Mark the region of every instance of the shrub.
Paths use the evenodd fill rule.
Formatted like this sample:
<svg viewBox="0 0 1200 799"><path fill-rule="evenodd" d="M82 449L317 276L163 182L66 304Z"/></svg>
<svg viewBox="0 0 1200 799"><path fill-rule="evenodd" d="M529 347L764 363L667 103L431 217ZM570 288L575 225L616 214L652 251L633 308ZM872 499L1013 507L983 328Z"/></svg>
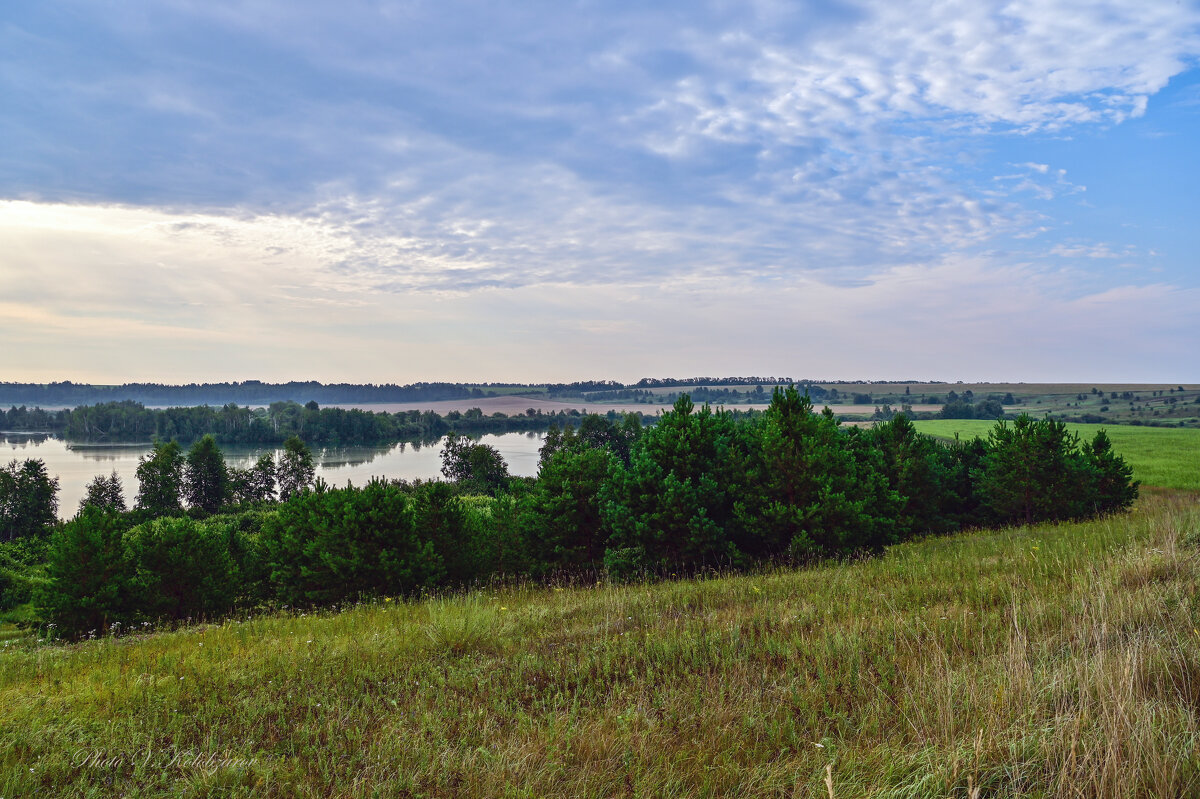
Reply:
<svg viewBox="0 0 1200 799"><path fill-rule="evenodd" d="M77 637L90 631L103 632L114 622L128 622L133 608L130 596L132 570L126 554L124 540L130 521L120 514L86 506L74 520L56 529L50 538L46 570L47 581L34 596L35 602L64 635Z"/></svg>
<svg viewBox="0 0 1200 799"><path fill-rule="evenodd" d="M587 448L578 450L562 450L553 454L542 466L532 500L532 512L541 521L534 544L534 556L543 571L579 570L599 562L604 555L605 541L600 499L601 490L620 462L608 448Z"/></svg>
<svg viewBox="0 0 1200 799"><path fill-rule="evenodd" d="M362 488L331 489L319 482L316 490L301 492L263 521L262 541L271 582L279 599L292 604L328 604L367 595L388 594L409 594L436 584L445 571L433 542L416 534L410 498L402 487L375 479Z"/></svg>
<svg viewBox="0 0 1200 799"><path fill-rule="evenodd" d="M152 620L163 619L179 620L191 617L207 617L219 615L232 609L235 593L233 565L225 532L221 525L197 521L186 517L158 519L133 528L126 537L127 556L132 570L130 593L139 615Z"/></svg>
<svg viewBox="0 0 1200 799"><path fill-rule="evenodd" d="M469 525L466 504L450 484L438 480L417 485L414 491L411 522L415 536L429 546L437 565L437 578L453 585L465 585L484 570L477 534L481 532L478 528Z"/></svg>
<svg viewBox="0 0 1200 799"><path fill-rule="evenodd" d="M863 434L863 452L874 452L878 458L878 469L885 478L889 489L895 494L895 511L890 515L894 518L897 537L904 538L923 533L945 533L957 527L954 511L958 500L953 491L954 458L947 448L928 436L920 434L906 415L901 414Z"/></svg>
<svg viewBox="0 0 1200 799"><path fill-rule="evenodd" d="M262 529L268 519L275 515L275 510L251 510L217 517L210 520L211 524L220 525L227 543L238 605L254 605L267 600L271 595L266 549L262 537Z"/></svg>
<svg viewBox="0 0 1200 799"><path fill-rule="evenodd" d="M603 563L609 578L617 582L629 582L643 578L650 572L650 562L647 556L645 548L641 546L630 546L628 547L609 547L605 553Z"/></svg>
<svg viewBox="0 0 1200 799"><path fill-rule="evenodd" d="M525 574L542 575L546 571L531 553L531 542L537 541L540 535L542 517L533 505L532 495L525 489L515 493L501 494L485 507L468 508L470 528L475 531L477 556L480 567L475 578L481 580L496 575L508 577Z"/></svg>
<svg viewBox="0 0 1200 799"><path fill-rule="evenodd" d="M25 538L0 544L0 611L11 609L31 601L36 589L45 583L44 563L47 549L46 539L40 538Z"/></svg>

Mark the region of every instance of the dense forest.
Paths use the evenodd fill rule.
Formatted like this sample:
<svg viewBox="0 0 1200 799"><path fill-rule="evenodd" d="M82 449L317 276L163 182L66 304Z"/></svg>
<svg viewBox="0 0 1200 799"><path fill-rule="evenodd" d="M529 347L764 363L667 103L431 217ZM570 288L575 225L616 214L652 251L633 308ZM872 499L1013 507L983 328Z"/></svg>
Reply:
<svg viewBox="0 0 1200 799"><path fill-rule="evenodd" d="M230 404L220 407L202 406L153 409L132 401L119 401L55 411L17 407L0 412L0 430L55 433L71 440L97 442L138 442L175 439L188 444L209 434L222 444L278 444L295 435L312 444L325 446L391 443L398 441L432 442L454 429L467 434L544 431L552 425L571 426L583 416L576 410L547 413L532 409L521 415L485 414L479 407L440 415L431 411L372 412L358 409L322 408L314 400L302 405L292 402L276 402L265 408L252 408Z"/></svg>
<svg viewBox="0 0 1200 799"><path fill-rule="evenodd" d="M869 428L846 427L794 388L775 391L766 413L738 416L681 398L653 427L643 427L638 417L585 416L576 428L552 428L544 443L537 478L512 478L498 451L457 434L449 436L442 452L443 482L374 481L363 487L332 488L313 478L312 457L299 437L289 437L278 463L266 454L250 470L230 469L212 435L202 437L189 450L161 440L139 465L137 503L127 510L117 475L97 476L71 522L55 523L54 482L37 461L12 462L0 477L0 564L0 600L6 607L32 601L61 634L75 637L135 625L223 615L239 608L328 605L370 596L405 596L504 578L643 579L873 553L900 541L972 527L1085 518L1129 509L1138 493L1137 483L1102 431L1085 443L1054 419L999 421L987 439L948 443L918 433L903 413Z"/></svg>

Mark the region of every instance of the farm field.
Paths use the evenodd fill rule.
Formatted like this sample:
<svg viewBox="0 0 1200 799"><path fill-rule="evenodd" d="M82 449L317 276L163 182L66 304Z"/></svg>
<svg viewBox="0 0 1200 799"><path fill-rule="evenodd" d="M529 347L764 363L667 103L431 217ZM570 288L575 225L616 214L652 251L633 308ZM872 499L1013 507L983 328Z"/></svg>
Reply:
<svg viewBox="0 0 1200 799"><path fill-rule="evenodd" d="M827 796L826 778L836 796L993 796L1182 796L1200 789L1200 606L1197 495L1154 490L1128 515L1092 522L979 532L897 546L878 559L745 576L646 585L499 589L415 602L383 601L328 613L272 616L67 646L12 640L0 655L0 691L6 715L0 731L0 795L7 796L674 796Z"/></svg>
<svg viewBox="0 0 1200 799"><path fill-rule="evenodd" d="M961 397L968 396L978 401L987 397L1000 398L1010 394L1015 403L1006 401L1005 412L1009 414L1024 412L1039 416L1046 413L1078 422L1120 424L1132 422L1200 426L1200 386L1193 384L1028 384L1024 383L926 384L864 384L825 385L844 394L859 393L870 394L876 403L886 402L896 406L903 402L916 404L935 400L944 402L951 391Z"/></svg>
<svg viewBox="0 0 1200 799"><path fill-rule="evenodd" d="M869 417L877 406L887 403L897 408L908 403L917 412L940 410L950 393L980 401L989 397L1002 398L1011 394L1012 403L1006 405L1006 413L1028 412L1038 415L1049 412L1062 417L1075 417L1080 421L1093 421L1084 416L1101 418L1110 425L1132 421L1200 425L1200 384L1181 384L979 383L815 383L822 388L839 392L837 398L829 404L839 416ZM670 394L688 389L662 387L650 389L654 395L666 400ZM855 395L869 395L872 403L851 406L848 400ZM772 387L768 385L763 388L769 394Z"/></svg>
<svg viewBox="0 0 1200 799"><path fill-rule="evenodd" d="M861 383L817 383L826 388L837 388L842 392L853 391L877 393L902 394L907 386L913 393L930 394L944 394L952 390L960 394L968 390L977 395L992 393L1011 393L1015 396L1028 397L1051 395L1074 395L1080 393L1087 395L1094 388L1107 393L1128 391L1139 392L1168 391L1182 386L1187 394L1200 392L1200 384L1098 383L1013 383L995 382L967 383L960 382L952 383L888 383L865 382Z"/></svg>
<svg viewBox="0 0 1200 799"><path fill-rule="evenodd" d="M1113 443L1114 448L1134 468L1134 478L1149 486L1200 491L1200 429L1170 428L1158 428L1127 425L1078 424L1067 423L1067 427L1085 440L1090 440L1098 430L1104 429ZM920 432L952 439L956 434L964 438L978 436L985 437L994 426L995 422L980 420L931 420L914 422Z"/></svg>
<svg viewBox="0 0 1200 799"><path fill-rule="evenodd" d="M1178 425L1200 426L1200 386L1193 384L1097 384L961 383L863 383L820 383L814 384L837 394L815 400L819 408L827 404L840 417L850 420L870 419L878 407L909 405L917 413L937 413L952 394L976 402L991 398L1007 398L1006 413L1028 412L1037 415L1048 413L1082 422L1099 421L1114 425L1134 421ZM528 407L548 412L574 409L600 413L635 410L644 413L659 413L681 393L692 394L695 401L741 410L764 409L774 386L764 384L764 402L743 393L753 391L753 387L712 385L660 386L643 389L649 402L608 397L609 392L597 392L590 400L559 396L549 399L538 386L521 395L515 387L498 396L434 402L342 405L366 410L394 412L416 408L444 413L478 407L485 412L523 413ZM704 392L708 390L744 392L728 399L709 399Z"/></svg>

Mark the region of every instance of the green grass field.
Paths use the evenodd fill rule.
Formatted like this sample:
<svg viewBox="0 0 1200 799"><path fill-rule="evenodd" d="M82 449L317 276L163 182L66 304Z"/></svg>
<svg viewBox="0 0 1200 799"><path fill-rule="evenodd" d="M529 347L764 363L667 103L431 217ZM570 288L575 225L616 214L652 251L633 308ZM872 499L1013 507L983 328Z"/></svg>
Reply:
<svg viewBox="0 0 1200 799"><path fill-rule="evenodd" d="M1120 425L1067 424L1070 430L1078 433L1082 440L1090 440L1100 428L1106 430L1114 448L1134 468L1134 477L1144 485L1189 490L1200 490L1200 429L1160 428ZM920 432L952 439L956 433L965 439L976 436L986 437L994 422L979 420L934 420L914 422Z"/></svg>
<svg viewBox="0 0 1200 799"><path fill-rule="evenodd" d="M897 546L878 559L757 575L651 585L504 589L420 602L379 602L336 612L268 617L69 645L7 641L0 656L0 796L492 797L708 797L1185 796L1200 791L1200 518L1194 494L1151 491L1132 514L1093 522L973 533Z"/></svg>

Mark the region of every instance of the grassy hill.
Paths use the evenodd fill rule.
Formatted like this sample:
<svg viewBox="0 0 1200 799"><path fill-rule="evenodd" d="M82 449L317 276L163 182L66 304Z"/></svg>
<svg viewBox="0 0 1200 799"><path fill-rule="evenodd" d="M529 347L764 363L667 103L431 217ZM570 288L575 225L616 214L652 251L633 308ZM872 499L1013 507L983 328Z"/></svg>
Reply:
<svg viewBox="0 0 1200 799"><path fill-rule="evenodd" d="M595 796L965 796L1162 796L1188 795L1200 790L1200 515L1194 493L1153 491L1127 516L1086 523L971 533L899 546L877 559L757 575L648 585L497 589L417 602L384 601L328 613L273 616L65 646L10 640L0 655L0 796Z"/></svg>

